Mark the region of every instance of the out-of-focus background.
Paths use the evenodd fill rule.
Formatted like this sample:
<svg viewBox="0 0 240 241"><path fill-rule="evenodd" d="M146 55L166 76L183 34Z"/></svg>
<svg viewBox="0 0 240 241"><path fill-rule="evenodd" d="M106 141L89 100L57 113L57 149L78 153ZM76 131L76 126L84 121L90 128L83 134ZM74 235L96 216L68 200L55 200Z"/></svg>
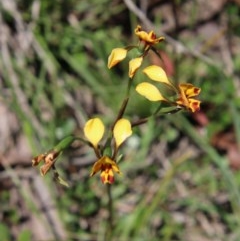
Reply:
<svg viewBox="0 0 240 241"><path fill-rule="evenodd" d="M82 135L82 127L89 117L102 116L106 124L110 124L116 115L125 91L128 75L128 60L110 71L106 66L110 49L138 43L133 29L139 24L147 31L154 29L158 36L166 36L166 41L158 46L162 60L151 54L148 59L149 63L162 64L170 79L176 83L188 82L201 87L202 109L196 114L181 113L165 116L138 128L123 148L124 160L120 165L123 176L117 176L113 188L113 195L115 223L112 241L158 241L240 241L240 235L240 98L240 1L221 0L212 1L194 0L151 0L92 0L88 1L80 0L0 0L0 204L0 241L41 241L59 240L68 241L104 241L107 218L107 193L98 175L88 178L95 158L91 150L77 142L58 160L57 167L61 174L70 184L70 189L53 182L51 174L41 178L38 168L31 167L32 157L50 149L64 137L70 134ZM126 114L131 117L146 117L153 104L134 94ZM143 75L137 74L137 80L144 80Z"/></svg>

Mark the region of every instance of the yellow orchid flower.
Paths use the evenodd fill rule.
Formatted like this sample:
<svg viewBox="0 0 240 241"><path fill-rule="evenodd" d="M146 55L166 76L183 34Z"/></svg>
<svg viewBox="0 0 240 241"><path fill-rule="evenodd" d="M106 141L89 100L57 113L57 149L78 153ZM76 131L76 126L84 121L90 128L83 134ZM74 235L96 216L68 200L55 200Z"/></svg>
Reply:
<svg viewBox="0 0 240 241"><path fill-rule="evenodd" d="M193 98L192 97L198 96L201 91L201 89L191 84L187 83L188 84L180 84L179 87L179 96L176 102L178 105L184 107L189 110L193 112L198 111L200 108L200 101Z"/></svg>
<svg viewBox="0 0 240 241"><path fill-rule="evenodd" d="M129 77L132 78L133 78L133 77L138 69L139 69L142 63L143 59L143 57L137 57L139 58L135 58L130 61L129 62Z"/></svg>
<svg viewBox="0 0 240 241"><path fill-rule="evenodd" d="M201 89L192 85L193 84L181 84L177 87L176 87L169 81L165 72L161 67L154 65L152 65L147 67L142 71L152 80L158 82L163 83L169 86L178 96L177 100L175 101L169 101L163 97L158 89L154 86L146 82L144 82L140 84L136 87L137 92L142 95L144 96L151 101L166 101L170 103L172 104L170 105L177 105L181 107L185 108L193 112L194 112L200 109L200 101L193 98L192 97L198 96L201 90Z"/></svg>
<svg viewBox="0 0 240 241"><path fill-rule="evenodd" d="M116 145L117 150L121 144L130 136L132 135L132 133L131 124L129 120L122 118L123 119L119 119L116 123L113 130L113 135L115 139Z"/></svg>
<svg viewBox="0 0 240 241"><path fill-rule="evenodd" d="M98 145L99 142L102 138L104 134L105 130L105 128L103 122L98 118L94 118L87 121L84 127L84 134L85 136L93 146L96 150Z"/></svg>
<svg viewBox="0 0 240 241"><path fill-rule="evenodd" d="M150 47L150 46L158 43L164 40L166 38L162 37L157 38L155 33L153 32L155 31L151 31L148 33L144 31L142 31L142 27L139 25L138 25L135 30L135 34L138 36L139 40L145 42L146 47Z"/></svg>
<svg viewBox="0 0 240 241"><path fill-rule="evenodd" d="M107 156L104 156L99 159L99 160L95 162L90 175L91 176L95 175L97 172L101 171L101 174L100 174L102 182L105 184L107 183L112 184L114 181L114 172L121 174L119 173L121 173L118 166L117 166L116 162L112 160Z"/></svg>
<svg viewBox="0 0 240 241"><path fill-rule="evenodd" d="M108 67L109 69L116 65L120 62L126 58L127 54L128 51L124 48L115 48L115 50L114 48L108 58Z"/></svg>

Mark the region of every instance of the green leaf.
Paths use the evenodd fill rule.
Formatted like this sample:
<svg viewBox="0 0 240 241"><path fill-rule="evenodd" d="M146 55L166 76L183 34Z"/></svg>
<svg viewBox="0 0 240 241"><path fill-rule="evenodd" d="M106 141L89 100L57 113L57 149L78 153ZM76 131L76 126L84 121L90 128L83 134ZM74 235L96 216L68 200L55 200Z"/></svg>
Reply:
<svg viewBox="0 0 240 241"><path fill-rule="evenodd" d="M76 140L76 137L72 136L67 136L69 137L66 137L57 144L53 149L58 152L60 152L67 148L71 145L74 140Z"/></svg>

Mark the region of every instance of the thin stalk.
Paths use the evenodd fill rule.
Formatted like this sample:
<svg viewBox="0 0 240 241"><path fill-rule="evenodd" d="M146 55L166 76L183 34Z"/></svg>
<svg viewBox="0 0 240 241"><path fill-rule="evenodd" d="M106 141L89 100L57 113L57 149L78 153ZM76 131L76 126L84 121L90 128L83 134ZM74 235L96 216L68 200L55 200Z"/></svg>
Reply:
<svg viewBox="0 0 240 241"><path fill-rule="evenodd" d="M129 96L126 96L126 97L123 101L117 116L115 120L112 125L111 130L112 131L117 121L123 117L121 116L123 116L127 106L129 100Z"/></svg>
<svg viewBox="0 0 240 241"><path fill-rule="evenodd" d="M130 96L130 91L131 87L132 79L129 78L128 81L127 91L126 92L125 97L118 112L118 114L113 123L111 126L108 137L104 145L103 144L103 149L105 149L108 144L112 142L111 141L113 136L113 130L115 125L119 119L121 119L125 112L126 108L127 107ZM115 154L113 153L112 155L114 156ZM114 152L116 151L115 149Z"/></svg>
<svg viewBox="0 0 240 241"><path fill-rule="evenodd" d="M133 80L130 78L129 77L128 82L127 89L124 100L123 101L120 108L117 116L111 128L112 131L116 123L119 119L121 119L125 112L130 96L131 85Z"/></svg>
<svg viewBox="0 0 240 241"><path fill-rule="evenodd" d="M107 202L108 214L108 218L106 231L105 235L105 239L103 240L110 241L112 237L112 233L114 225L113 209L113 205L112 192L111 185L107 184L106 186L107 190L108 204Z"/></svg>
<svg viewBox="0 0 240 241"><path fill-rule="evenodd" d="M171 110L163 111L160 113L158 113L159 109L159 108L155 111L156 112L151 115L151 116L143 118L131 123L132 128L133 127L138 126L144 124L149 121L150 118L154 118L156 119L162 116L169 114L173 114L178 112L182 109L177 107L176 109Z"/></svg>

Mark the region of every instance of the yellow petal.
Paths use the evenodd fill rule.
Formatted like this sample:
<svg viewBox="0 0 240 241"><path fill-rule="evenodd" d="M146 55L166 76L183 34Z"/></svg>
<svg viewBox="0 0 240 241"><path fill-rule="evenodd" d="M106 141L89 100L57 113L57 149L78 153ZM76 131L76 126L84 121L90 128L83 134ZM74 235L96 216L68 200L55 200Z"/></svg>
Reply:
<svg viewBox="0 0 240 241"><path fill-rule="evenodd" d="M145 41L147 44L151 45L159 43L159 42L164 40L164 37L161 37L157 38L155 33L153 32L155 31L150 31L148 34L146 31L142 31L142 29L140 25L138 25L135 29L135 33L141 41Z"/></svg>
<svg viewBox="0 0 240 241"><path fill-rule="evenodd" d="M129 120L123 118L119 120L118 120L114 127L113 132L113 133L116 143L117 148L132 134L131 123L130 124Z"/></svg>
<svg viewBox="0 0 240 241"><path fill-rule="evenodd" d="M111 165L111 167L113 170L114 171L120 174L121 173L119 168L115 161L114 161L107 156L104 156L103 159L104 163L110 165Z"/></svg>
<svg viewBox="0 0 240 241"><path fill-rule="evenodd" d="M102 138L104 134L105 128L102 122L99 118L94 118L89 120L88 120L84 127L84 134L87 139L91 142L94 147L98 147L97 146L99 142Z"/></svg>
<svg viewBox="0 0 240 241"><path fill-rule="evenodd" d="M153 85L149 83L145 82L144 82L137 85L136 90L140 95L142 95L148 99L148 100L153 101L166 101L166 100L161 94L159 90Z"/></svg>
<svg viewBox="0 0 240 241"><path fill-rule="evenodd" d="M201 102L198 100L193 99L189 99L189 106L188 106L191 111L194 112L199 111L200 110L200 106Z"/></svg>
<svg viewBox="0 0 240 241"><path fill-rule="evenodd" d="M182 90L185 94L187 98L193 97L199 95L199 94L201 91L201 89L197 87L196 87L193 85L188 83L184 83L179 85L180 90Z"/></svg>
<svg viewBox="0 0 240 241"><path fill-rule="evenodd" d="M167 84L168 85L172 86L172 85L168 79L166 74L164 70L160 67L155 65L151 65L151 66L146 67L143 71L149 78L155 81Z"/></svg>
<svg viewBox="0 0 240 241"><path fill-rule="evenodd" d="M92 170L90 176L90 177L94 175L101 170L102 167L104 163L103 160L103 156L102 158L95 162L92 168Z"/></svg>
<svg viewBox="0 0 240 241"><path fill-rule="evenodd" d="M114 172L121 174L120 170L115 161L111 160L108 156L103 156L96 162L95 162L90 175L91 176L95 175L97 172L101 171L101 174L100 174L102 182L105 184L105 183L109 183L110 184L114 182Z"/></svg>
<svg viewBox="0 0 240 241"><path fill-rule="evenodd" d="M125 58L127 54L127 50L123 48L115 48L115 50L114 48L108 58L108 67L109 69L116 65L124 59L125 59Z"/></svg>
<svg viewBox="0 0 240 241"><path fill-rule="evenodd" d="M103 171L102 171L100 175L102 183L105 184L112 184L114 181L114 174L112 169L107 169Z"/></svg>
<svg viewBox="0 0 240 241"><path fill-rule="evenodd" d="M137 70L138 70L142 63L143 59L143 57L137 57L139 58L135 58L130 61L129 62L129 77L132 78L135 74Z"/></svg>

